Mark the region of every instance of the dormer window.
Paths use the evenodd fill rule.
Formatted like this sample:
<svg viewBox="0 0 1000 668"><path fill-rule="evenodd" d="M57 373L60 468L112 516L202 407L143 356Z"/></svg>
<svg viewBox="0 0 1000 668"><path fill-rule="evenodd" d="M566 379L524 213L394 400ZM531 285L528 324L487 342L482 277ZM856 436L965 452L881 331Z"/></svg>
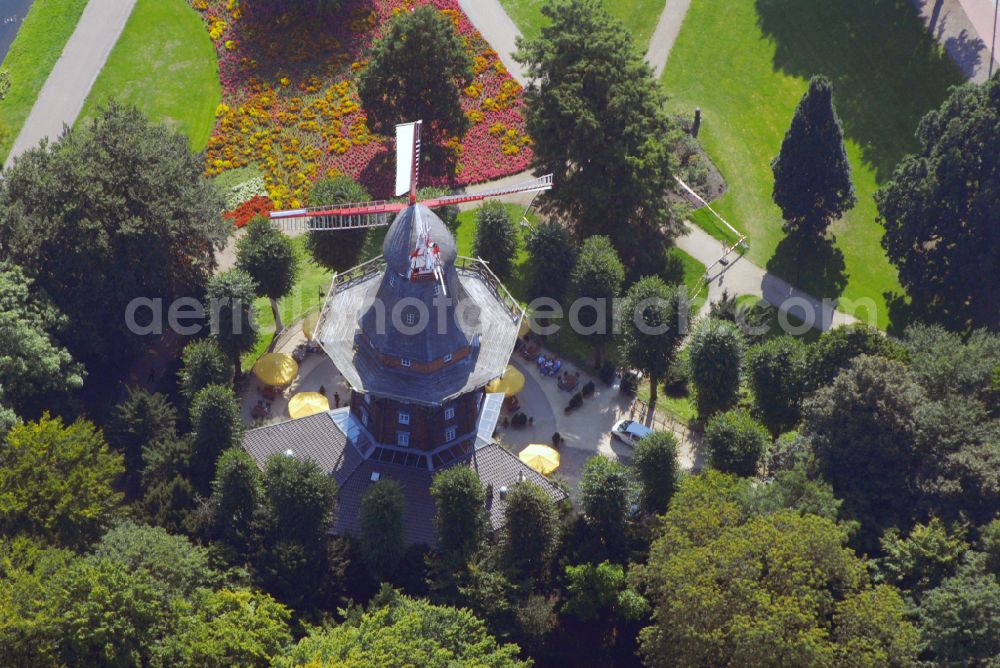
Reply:
<svg viewBox="0 0 1000 668"><path fill-rule="evenodd" d="M397 445L400 447L409 447L410 443L410 432L406 431L397 431Z"/></svg>
<svg viewBox="0 0 1000 668"><path fill-rule="evenodd" d="M402 367L407 367L408 369L411 365L411 360L408 358L401 358L401 363Z"/></svg>
<svg viewBox="0 0 1000 668"><path fill-rule="evenodd" d="M444 412L444 420L450 420L454 419L455 415L455 407L447 407Z"/></svg>
<svg viewBox="0 0 1000 668"><path fill-rule="evenodd" d="M406 425L410 424L410 415L409 411L398 411L398 423Z"/></svg>
<svg viewBox="0 0 1000 668"><path fill-rule="evenodd" d="M444 355L443 359L444 363L447 363L453 360L453 353L448 353Z"/></svg>
<svg viewBox="0 0 1000 668"><path fill-rule="evenodd" d="M445 441L449 442L455 439L457 435L457 427L452 426L445 429Z"/></svg>

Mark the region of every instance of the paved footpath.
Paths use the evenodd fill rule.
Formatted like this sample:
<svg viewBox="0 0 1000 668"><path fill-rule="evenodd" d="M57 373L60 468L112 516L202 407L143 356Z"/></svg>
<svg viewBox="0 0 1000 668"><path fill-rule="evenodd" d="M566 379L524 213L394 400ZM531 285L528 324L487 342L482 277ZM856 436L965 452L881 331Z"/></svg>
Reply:
<svg viewBox="0 0 1000 668"><path fill-rule="evenodd" d="M89 0L74 31L44 85L7 159L6 166L10 165L14 157L39 143L42 138L56 139L66 124L72 126L81 110L89 92L119 36L137 0Z"/></svg>
<svg viewBox="0 0 1000 668"><path fill-rule="evenodd" d="M655 77L659 79L664 69L673 45L680 31L686 13L692 0L666 0L666 4L661 14L647 51L647 60L653 68Z"/></svg>
<svg viewBox="0 0 1000 668"><path fill-rule="evenodd" d="M959 68L965 77L980 84L988 78L990 55L989 42L993 35L994 0L910 0L933 38L937 40Z"/></svg>
<svg viewBox="0 0 1000 668"><path fill-rule="evenodd" d="M512 56L516 48L516 38L521 36L520 31L507 14L498 0L458 0L458 4L473 25L493 48L513 77L523 86L527 81L523 68Z"/></svg>
<svg viewBox="0 0 1000 668"><path fill-rule="evenodd" d="M689 223L687 233L676 240L676 244L680 249L696 258L707 267L715 266L710 272L708 288L708 299L702 311L707 312L710 301L718 301L725 290L731 295L751 294L762 298L779 309L823 331L846 324L857 322L856 318L836 310L833 304L817 299L752 263L743 256L731 254L731 261L725 266L715 264L722 254L722 243L695 225Z"/></svg>

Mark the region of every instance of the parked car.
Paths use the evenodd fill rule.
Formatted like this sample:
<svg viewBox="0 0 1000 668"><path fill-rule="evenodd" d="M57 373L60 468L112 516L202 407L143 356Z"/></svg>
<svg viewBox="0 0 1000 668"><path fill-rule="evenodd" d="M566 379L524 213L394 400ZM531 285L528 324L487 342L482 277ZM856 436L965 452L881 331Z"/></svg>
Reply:
<svg viewBox="0 0 1000 668"><path fill-rule="evenodd" d="M628 445L633 446L640 440L654 431L636 421L626 419L618 422L612 427L611 434L612 437Z"/></svg>

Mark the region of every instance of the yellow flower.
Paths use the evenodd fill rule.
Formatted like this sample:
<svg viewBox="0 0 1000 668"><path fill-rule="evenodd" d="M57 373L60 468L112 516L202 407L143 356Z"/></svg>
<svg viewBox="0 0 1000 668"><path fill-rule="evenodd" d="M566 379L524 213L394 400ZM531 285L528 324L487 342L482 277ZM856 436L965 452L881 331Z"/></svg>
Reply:
<svg viewBox="0 0 1000 668"><path fill-rule="evenodd" d="M279 80L280 85L284 87L286 87L290 85L290 79L287 77L281 77Z"/></svg>

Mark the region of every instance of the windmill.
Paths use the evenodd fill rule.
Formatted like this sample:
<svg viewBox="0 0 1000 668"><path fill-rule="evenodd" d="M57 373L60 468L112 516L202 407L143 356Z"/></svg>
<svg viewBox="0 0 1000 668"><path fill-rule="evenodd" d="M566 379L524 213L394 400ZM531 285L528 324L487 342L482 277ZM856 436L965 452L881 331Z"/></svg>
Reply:
<svg viewBox="0 0 1000 668"><path fill-rule="evenodd" d="M406 278L412 281L437 280L447 296L447 292L440 262L438 246L432 238L427 225L421 221L419 204L429 208L459 204L519 193L539 192L551 189L553 178L551 174L529 181L476 193L439 197L417 202L422 120L396 126L396 167L395 196L408 195L408 202L390 202L385 200L357 203L346 203L270 212L270 219L284 231L330 231L387 226L398 213L413 206L419 232L410 257L410 267Z"/></svg>

